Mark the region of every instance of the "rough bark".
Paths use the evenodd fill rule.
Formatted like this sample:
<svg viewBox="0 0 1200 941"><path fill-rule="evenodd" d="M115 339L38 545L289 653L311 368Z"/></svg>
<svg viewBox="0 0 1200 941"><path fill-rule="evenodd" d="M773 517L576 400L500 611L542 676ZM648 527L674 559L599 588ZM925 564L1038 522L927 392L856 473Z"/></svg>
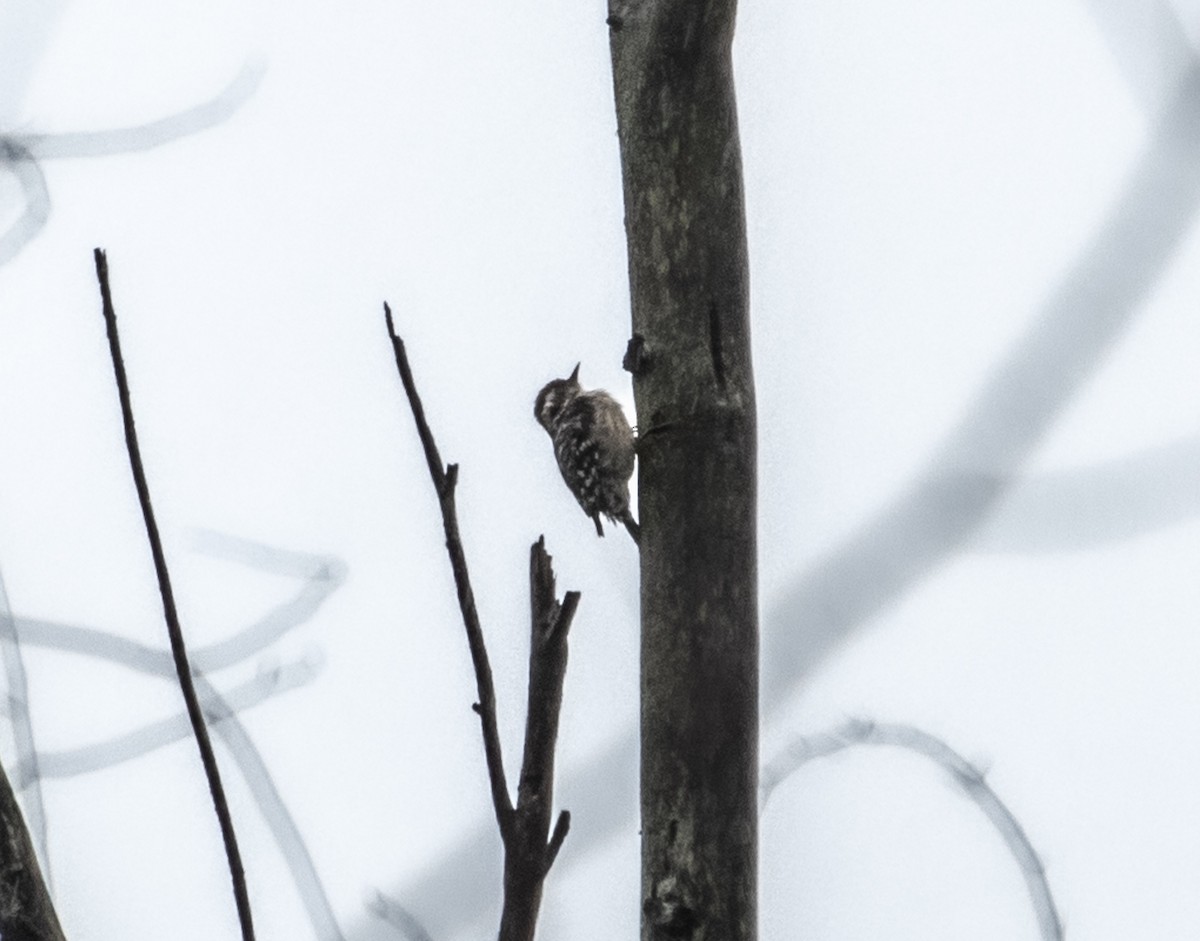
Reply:
<svg viewBox="0 0 1200 941"><path fill-rule="evenodd" d="M66 941L42 876L30 837L6 774L0 769L0 892L0 936L6 941Z"/></svg>
<svg viewBox="0 0 1200 941"><path fill-rule="evenodd" d="M622 165L634 337L625 363L633 374L639 426L639 517L641 522L642 686L641 780L643 940L748 941L756 936L758 655L757 625L755 412L748 311L748 269L740 156L730 54L736 4L722 0L609 0L609 23Z"/></svg>

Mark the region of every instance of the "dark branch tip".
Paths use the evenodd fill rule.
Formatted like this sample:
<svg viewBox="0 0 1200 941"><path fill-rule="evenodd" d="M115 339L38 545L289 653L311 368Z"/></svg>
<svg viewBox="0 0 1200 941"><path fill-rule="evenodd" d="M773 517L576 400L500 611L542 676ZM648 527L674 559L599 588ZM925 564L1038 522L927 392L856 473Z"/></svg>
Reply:
<svg viewBox="0 0 1200 941"><path fill-rule="evenodd" d="M569 810L562 810L557 818L553 832L547 844L545 853L543 875L550 870L570 829L571 815Z"/></svg>
<svg viewBox="0 0 1200 941"><path fill-rule="evenodd" d="M561 605L555 604L551 619L547 625L543 638L543 642L548 645L564 641L574 617L581 598L581 593L577 591L568 591L565 596Z"/></svg>

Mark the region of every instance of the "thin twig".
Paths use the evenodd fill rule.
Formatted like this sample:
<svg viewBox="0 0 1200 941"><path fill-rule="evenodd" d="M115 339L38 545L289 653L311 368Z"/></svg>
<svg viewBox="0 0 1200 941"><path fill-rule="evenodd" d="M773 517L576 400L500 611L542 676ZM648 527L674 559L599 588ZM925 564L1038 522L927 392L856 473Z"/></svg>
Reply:
<svg viewBox="0 0 1200 941"><path fill-rule="evenodd" d="M563 843L570 829L571 816L569 810L562 810L559 815L553 832L547 845L545 857L545 868L547 872L553 864Z"/></svg>
<svg viewBox="0 0 1200 941"><path fill-rule="evenodd" d="M497 722L494 686L489 660L470 582L468 569L458 527L455 497L458 467L455 463L444 468L432 433L427 422L407 358L404 342L395 332L390 306L384 303L385 319L397 366L414 418L440 505L448 551L476 678L479 701L472 707L480 717L493 804L502 839L509 840L513 807L506 783Z"/></svg>
<svg viewBox="0 0 1200 941"><path fill-rule="evenodd" d="M121 353L115 313L111 297L106 256L98 247L94 253L110 350L122 413L128 454L156 570L174 663L221 830L233 887L243 941L253 941L254 931L243 867L232 820L216 760L194 684L172 590L164 552L151 503L148 485L137 439L127 378Z"/></svg>

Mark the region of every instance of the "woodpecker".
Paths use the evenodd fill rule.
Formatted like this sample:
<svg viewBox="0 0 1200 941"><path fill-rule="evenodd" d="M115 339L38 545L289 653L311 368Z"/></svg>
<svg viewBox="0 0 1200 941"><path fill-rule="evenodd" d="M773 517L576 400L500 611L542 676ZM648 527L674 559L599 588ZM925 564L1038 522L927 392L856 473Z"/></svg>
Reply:
<svg viewBox="0 0 1200 941"><path fill-rule="evenodd" d="M624 525L636 543L640 541L640 530L630 511L628 482L634 470L635 456L634 434L619 403L603 390L584 391L578 380L579 363L568 378L554 380L543 386L536 399L533 415L550 436L559 468L565 482L585 512L593 520L598 536L604 535L600 514Z"/></svg>

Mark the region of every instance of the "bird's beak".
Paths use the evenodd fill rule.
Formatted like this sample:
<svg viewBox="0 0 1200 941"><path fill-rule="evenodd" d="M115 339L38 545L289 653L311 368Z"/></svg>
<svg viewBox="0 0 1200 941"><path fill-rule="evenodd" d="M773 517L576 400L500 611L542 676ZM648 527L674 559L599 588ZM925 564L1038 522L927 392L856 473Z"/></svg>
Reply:
<svg viewBox="0 0 1200 941"><path fill-rule="evenodd" d="M578 375L581 363L577 363L574 369L569 378L570 381L578 381Z"/></svg>

